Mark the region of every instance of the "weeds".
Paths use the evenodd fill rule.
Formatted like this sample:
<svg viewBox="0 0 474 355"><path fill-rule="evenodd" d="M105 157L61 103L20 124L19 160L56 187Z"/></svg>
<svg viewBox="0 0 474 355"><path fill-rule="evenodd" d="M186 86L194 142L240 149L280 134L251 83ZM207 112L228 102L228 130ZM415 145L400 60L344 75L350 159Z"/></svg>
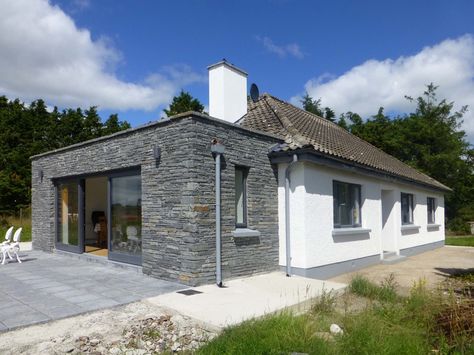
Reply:
<svg viewBox="0 0 474 355"><path fill-rule="evenodd" d="M396 300L398 296L397 297L396 289L398 285L395 281L394 275L390 273L390 276L383 280L380 285L374 283L363 276L357 274L352 280L349 287L351 292L357 295L369 298L369 299L383 301L387 302L392 302Z"/></svg>
<svg viewBox="0 0 474 355"><path fill-rule="evenodd" d="M311 313L316 314L320 314L325 315L330 314L335 311L336 299L335 293L331 291L327 292L324 288L321 294L316 300L311 307Z"/></svg>

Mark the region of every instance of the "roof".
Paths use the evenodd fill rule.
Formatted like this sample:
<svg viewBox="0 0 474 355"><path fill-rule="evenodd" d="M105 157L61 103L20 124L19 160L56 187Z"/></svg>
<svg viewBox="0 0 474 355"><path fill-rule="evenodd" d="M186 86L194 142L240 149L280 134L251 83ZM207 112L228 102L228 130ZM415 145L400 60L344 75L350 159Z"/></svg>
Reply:
<svg viewBox="0 0 474 355"><path fill-rule="evenodd" d="M402 162L394 157L349 132L345 129L330 121L283 101L268 94L264 94L255 102L249 100L247 114L238 121L244 127L274 134L284 138L285 143L276 147L275 151L292 151L303 148L310 148L329 157L340 159L355 164L382 172L389 175L443 190L450 191L448 187Z"/></svg>

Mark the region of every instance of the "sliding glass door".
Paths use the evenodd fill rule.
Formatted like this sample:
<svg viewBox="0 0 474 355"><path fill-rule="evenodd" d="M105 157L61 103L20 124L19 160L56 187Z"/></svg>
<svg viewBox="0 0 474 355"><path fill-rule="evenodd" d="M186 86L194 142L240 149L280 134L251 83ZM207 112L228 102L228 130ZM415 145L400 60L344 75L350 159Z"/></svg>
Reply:
<svg viewBox="0 0 474 355"><path fill-rule="evenodd" d="M109 214L111 223L109 225L110 231L109 258L118 261L141 265L142 255L141 192L141 175L119 175L110 177L109 182L109 204L110 212Z"/></svg>
<svg viewBox="0 0 474 355"><path fill-rule="evenodd" d="M83 184L78 179L60 183L57 186L57 239L56 248L79 253L83 251L83 213L81 212L83 208Z"/></svg>

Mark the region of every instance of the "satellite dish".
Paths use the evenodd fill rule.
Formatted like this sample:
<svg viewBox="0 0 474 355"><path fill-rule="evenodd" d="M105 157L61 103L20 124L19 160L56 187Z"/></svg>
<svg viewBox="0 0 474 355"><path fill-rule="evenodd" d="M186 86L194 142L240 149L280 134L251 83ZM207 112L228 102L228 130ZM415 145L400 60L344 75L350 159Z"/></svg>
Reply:
<svg viewBox="0 0 474 355"><path fill-rule="evenodd" d="M250 89L250 96L253 102L259 101L258 100L260 95L259 94L259 90L256 84L254 83L252 83Z"/></svg>

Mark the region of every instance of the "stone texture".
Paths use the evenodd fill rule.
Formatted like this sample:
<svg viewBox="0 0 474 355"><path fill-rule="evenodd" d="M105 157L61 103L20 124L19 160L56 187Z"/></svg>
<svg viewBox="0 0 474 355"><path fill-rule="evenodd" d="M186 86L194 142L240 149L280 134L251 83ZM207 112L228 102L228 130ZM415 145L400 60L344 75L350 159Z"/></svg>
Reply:
<svg viewBox="0 0 474 355"><path fill-rule="evenodd" d="M158 123L32 158L32 219L33 248L48 251L53 250L55 239L55 180L67 177L100 174L130 168L140 168L142 183L142 272L157 277L193 285L213 282L215 275L215 163L210 149L212 140L217 139L227 147L223 159L222 182L222 265L224 278L236 277L278 269L278 233L276 169L269 163L268 152L278 139L201 115L190 114ZM234 240L232 233L235 227L234 169L236 165L248 167L248 228L257 230L261 233L260 237ZM160 161L155 160L153 153L154 143L162 149ZM44 175L43 182L39 179L41 169Z"/></svg>

